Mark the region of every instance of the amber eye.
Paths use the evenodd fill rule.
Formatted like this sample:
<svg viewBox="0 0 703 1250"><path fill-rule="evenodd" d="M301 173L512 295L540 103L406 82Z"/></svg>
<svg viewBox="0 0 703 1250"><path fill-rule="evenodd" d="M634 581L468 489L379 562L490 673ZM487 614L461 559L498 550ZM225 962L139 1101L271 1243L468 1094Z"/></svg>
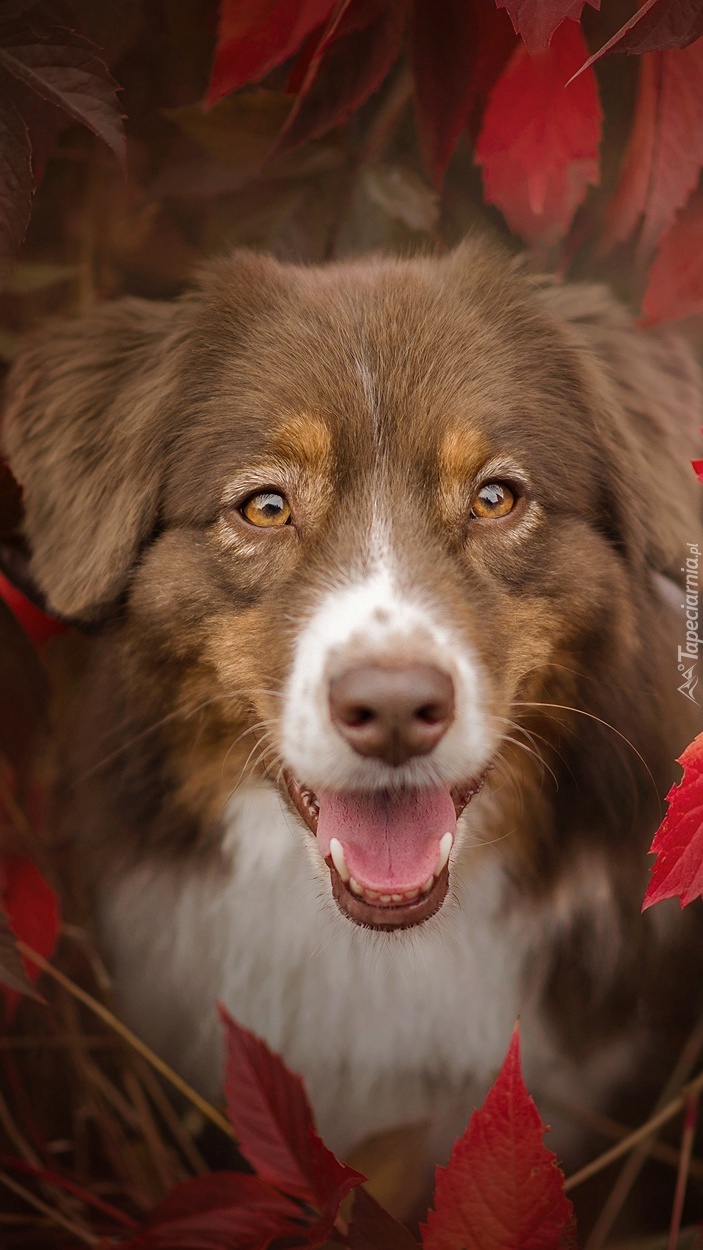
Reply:
<svg viewBox="0 0 703 1250"><path fill-rule="evenodd" d="M252 496L241 506L240 510L245 519L253 525L259 527L282 527L290 522L291 512L290 506L286 498L281 493L270 491L265 491Z"/></svg>
<svg viewBox="0 0 703 1250"><path fill-rule="evenodd" d="M517 501L515 493L507 484L499 482L487 482L478 491L472 502L471 513L473 517L484 519L493 519L505 516L513 510Z"/></svg>

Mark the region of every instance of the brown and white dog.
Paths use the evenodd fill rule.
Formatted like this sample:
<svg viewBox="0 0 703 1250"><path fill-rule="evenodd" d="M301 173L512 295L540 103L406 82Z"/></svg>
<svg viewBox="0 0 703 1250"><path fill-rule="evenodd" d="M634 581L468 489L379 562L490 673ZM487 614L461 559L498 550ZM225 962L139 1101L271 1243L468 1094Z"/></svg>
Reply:
<svg viewBox="0 0 703 1250"><path fill-rule="evenodd" d="M374 1131L430 1116L440 1154L496 1071L520 1014L527 1081L534 1093L596 1106L680 1012L671 954L682 940L676 903L640 917L649 842L680 750L696 732L698 706L678 691L677 645L685 639L678 584L687 553L703 540L697 484L689 467L701 418L700 378L685 349L671 336L638 330L603 289L536 280L478 240L441 259L370 259L304 269L246 253L213 262L194 291L169 305L127 298L43 331L23 349L8 382L3 444L24 491L32 578L52 610L72 619L101 623L72 727L67 821L93 878L98 923L126 1020L209 1097L220 1091L218 999L304 1073L325 1136L340 1152Z"/></svg>

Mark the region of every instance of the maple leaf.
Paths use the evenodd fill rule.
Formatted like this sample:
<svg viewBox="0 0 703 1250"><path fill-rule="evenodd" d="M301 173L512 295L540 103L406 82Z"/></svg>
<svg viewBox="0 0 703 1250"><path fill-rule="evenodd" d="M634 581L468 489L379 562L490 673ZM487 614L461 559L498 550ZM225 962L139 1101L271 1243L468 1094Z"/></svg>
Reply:
<svg viewBox="0 0 703 1250"><path fill-rule="evenodd" d="M643 910L655 903L679 895L682 908L703 894L703 734L699 734L678 759L684 771L681 783L673 785L666 797L669 807L666 815L655 835L649 851L657 856L643 902Z"/></svg>
<svg viewBox="0 0 703 1250"><path fill-rule="evenodd" d="M411 27L411 42L416 116L419 141L425 163L436 185L440 186L460 133L468 126L477 103L491 88L515 46L515 36L506 15L483 0L448 0L441 6L433 0L414 0Z"/></svg>
<svg viewBox="0 0 703 1250"><path fill-rule="evenodd" d="M405 1227L399 1223L364 1189L360 1187L355 1194L352 1218L348 1234L348 1245L351 1250L419 1250L418 1244Z"/></svg>
<svg viewBox="0 0 703 1250"><path fill-rule="evenodd" d="M266 1250L271 1241L280 1237L299 1236L302 1211L295 1203L256 1177L234 1172L220 1172L191 1179L181 1183L149 1214L147 1227L124 1246L124 1250L235 1250Z"/></svg>
<svg viewBox="0 0 703 1250"><path fill-rule="evenodd" d="M507 10L516 33L521 35L529 52L534 54L545 51L551 41L553 34L566 18L579 19L586 0L496 0L497 7ZM587 0L594 9L600 9L600 0Z"/></svg>
<svg viewBox="0 0 703 1250"><path fill-rule="evenodd" d="M555 33L548 51L531 57L524 46L518 46L490 94L476 148L476 159L482 167L486 200L500 207L512 229L530 243L555 243L568 229L590 183L598 182L598 150L601 116L596 83L592 70L565 88L568 77L581 61L585 48L583 36L577 24L568 21Z"/></svg>
<svg viewBox="0 0 703 1250"><path fill-rule="evenodd" d="M293 108L267 158L271 160L343 123L353 111L359 108L380 85L398 56L402 40L405 21L404 6L385 0L347 0L335 13L310 59Z"/></svg>
<svg viewBox="0 0 703 1250"><path fill-rule="evenodd" d="M4 878L4 886L0 894L11 933L47 959L53 954L60 929L60 919L56 895L32 861L25 856L11 856L0 862L0 878ZM8 986L5 992L9 1008L13 1012L17 999L16 990L23 988L12 982L16 964L11 962L9 969L10 978L6 983L0 970L0 980ZM23 959L23 964L30 981L35 981L41 970L29 960ZM7 954L6 941L3 945L3 952Z"/></svg>
<svg viewBox="0 0 703 1250"><path fill-rule="evenodd" d="M604 249L628 237L643 218L639 250L647 256L673 223L677 210L684 205L697 184L703 161L703 94L699 86L703 80L703 44L702 40L687 48L646 54L641 61L639 87L633 126L624 157L619 181L604 220L602 238Z"/></svg>
<svg viewBox="0 0 703 1250"><path fill-rule="evenodd" d="M331 1228L345 1194L365 1179L362 1174L337 1160L316 1132L312 1111L301 1078L288 1069L281 1058L254 1034L236 1023L221 1004L219 1010L224 1027L227 1051L225 1089L228 1112L241 1150L262 1180L322 1210L322 1225Z"/></svg>
<svg viewBox="0 0 703 1250"><path fill-rule="evenodd" d="M447 1168L437 1168L434 1206L422 1231L424 1250L516 1250L564 1250L575 1245L572 1203L564 1195L563 1178L554 1155L543 1143L545 1127L525 1087L520 1068L519 1033L516 1025L504 1063L481 1109L473 1113L464 1135L455 1142Z"/></svg>
<svg viewBox="0 0 703 1250"><path fill-rule="evenodd" d="M217 48L210 81L205 98L206 107L210 107L223 97L247 83L259 81L273 68L290 57L312 31L326 21L334 7L334 0L260 0L243 5L240 0L222 0L220 7Z"/></svg>

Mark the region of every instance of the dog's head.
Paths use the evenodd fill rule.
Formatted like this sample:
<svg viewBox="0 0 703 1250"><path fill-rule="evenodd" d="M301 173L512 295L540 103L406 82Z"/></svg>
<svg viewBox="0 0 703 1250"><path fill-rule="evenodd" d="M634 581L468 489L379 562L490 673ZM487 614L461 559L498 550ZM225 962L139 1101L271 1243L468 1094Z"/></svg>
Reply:
<svg viewBox="0 0 703 1250"><path fill-rule="evenodd" d="M356 922L386 929L417 924L437 911L445 898L460 814L490 770L522 745L540 753L533 729L552 740L563 709L601 706L583 691L614 685L625 692L648 680L647 636L657 612L651 572L679 569L686 542L699 539L695 482L688 468L698 404L696 375L676 343L638 332L601 290L539 283L476 242L443 259L371 260L305 270L244 253L214 263L195 292L169 306L128 299L96 310L92 317L48 329L24 350L10 378L3 444L24 490L32 576L52 609L73 619L114 619L130 660L133 703L157 687L160 709L203 707L213 787L221 793L248 765L275 778L314 835L340 908ZM183 751L183 775L194 759Z"/></svg>

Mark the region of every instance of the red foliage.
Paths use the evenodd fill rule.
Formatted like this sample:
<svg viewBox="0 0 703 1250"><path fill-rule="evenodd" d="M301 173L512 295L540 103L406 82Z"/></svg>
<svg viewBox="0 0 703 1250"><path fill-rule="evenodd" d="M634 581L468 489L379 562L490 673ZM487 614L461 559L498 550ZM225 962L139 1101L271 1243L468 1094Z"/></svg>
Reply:
<svg viewBox="0 0 703 1250"><path fill-rule="evenodd" d="M618 185L605 221L604 238L606 245L628 237L642 217L641 249L648 255L673 223L677 210L684 205L697 183L703 160L703 40L683 49L649 53L642 58L639 89L634 122Z"/></svg>
<svg viewBox="0 0 703 1250"><path fill-rule="evenodd" d="M682 907L703 895L703 733L686 748L678 761L684 769L683 781L672 787L667 796L669 806L666 816L656 833L650 849L657 857L644 898L643 909L666 898L679 896Z"/></svg>
<svg viewBox="0 0 703 1250"><path fill-rule="evenodd" d="M644 317L649 324L665 321L672 321L692 315L703 315L703 197L698 194L693 196L671 229L664 237L649 272L649 279L642 303Z"/></svg>
<svg viewBox="0 0 703 1250"><path fill-rule="evenodd" d="M11 856L0 862L0 900L14 937L22 940L45 958L50 958L54 951L60 928L60 919L56 895L31 860L23 856ZM9 1010L13 1012L17 999L17 990L24 989L13 976L5 977L4 959L0 959L0 984L7 983L7 988L3 987ZM40 970L31 961L23 959L24 969L31 982L37 979Z"/></svg>
<svg viewBox="0 0 703 1250"><path fill-rule="evenodd" d="M36 646L40 646L52 637L65 631L66 626L56 619L43 612L27 599L4 575L0 572L0 598L5 601L27 636Z"/></svg>
<svg viewBox="0 0 703 1250"><path fill-rule="evenodd" d="M520 34L529 52L535 54L545 51L549 45L554 33L567 17L578 21L586 0L496 0L497 6L508 11L516 33ZM587 0L595 10L600 7L600 0Z"/></svg>
<svg viewBox="0 0 703 1250"><path fill-rule="evenodd" d="M572 1203L564 1195L563 1178L554 1155L543 1143L545 1127L525 1087L520 1068L519 1033L516 1026L503 1066L481 1109L473 1113L464 1135L455 1143L447 1168L438 1168L433 1208L423 1229L424 1250L503 1250L564 1250L575 1245Z"/></svg>
<svg viewBox="0 0 703 1250"><path fill-rule="evenodd" d="M243 5L240 0L221 0L217 48L210 82L204 100L208 107L240 87L263 77L273 68L296 52L307 36L327 19L335 6L333 0L261 0Z"/></svg>
<svg viewBox="0 0 703 1250"><path fill-rule="evenodd" d="M586 46L578 25L567 21L558 29L547 52L531 57L523 45L518 47L490 95L476 147L476 158L483 167L486 200L499 206L512 229L530 243L555 243L567 231L589 184L597 182L601 115L595 78L590 70L565 89L566 81L582 62Z"/></svg>
<svg viewBox="0 0 703 1250"><path fill-rule="evenodd" d="M181 1183L151 1212L147 1226L138 1236L128 1242L124 1250L233 1250L266 1250L272 1240L281 1237L300 1236L302 1210L290 1199L256 1177L234 1172L221 1172L200 1177Z"/></svg>

